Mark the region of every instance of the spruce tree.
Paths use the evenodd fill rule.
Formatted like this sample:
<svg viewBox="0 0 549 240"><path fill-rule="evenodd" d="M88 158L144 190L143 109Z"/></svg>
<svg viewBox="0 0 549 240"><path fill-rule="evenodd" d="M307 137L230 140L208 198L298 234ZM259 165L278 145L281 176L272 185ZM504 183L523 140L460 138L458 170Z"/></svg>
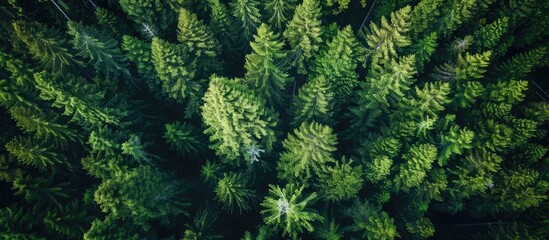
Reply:
<svg viewBox="0 0 549 240"><path fill-rule="evenodd" d="M240 31L243 35L243 42L249 42L252 38L261 24L261 17L259 9L260 2L256 0L233 0L230 4L231 10L231 14L236 18L239 23Z"/></svg>
<svg viewBox="0 0 549 240"><path fill-rule="evenodd" d="M256 144L267 151L270 151L275 140L273 128L276 125L275 120L276 116L274 112L265 106L265 100L258 97L238 79L231 79L215 76L211 77L208 89L204 96L204 104L201 108L201 115L207 127L205 133L210 135L211 147L220 156L228 162L235 164L240 164L239 157L243 156L246 148Z"/></svg>
<svg viewBox="0 0 549 240"><path fill-rule="evenodd" d="M331 90L331 85L325 77L321 76L314 79L310 80L301 87L297 96L293 100L291 108L291 111L294 117L292 124L297 127L302 123L313 121L323 124L331 125L333 122L333 112L335 100L334 98L334 94Z"/></svg>
<svg viewBox="0 0 549 240"><path fill-rule="evenodd" d="M289 21L292 14L296 8L297 0L267 0L269 1L264 1L263 8L267 14L268 20L269 25L276 31L282 31L286 26L287 21Z"/></svg>
<svg viewBox="0 0 549 240"><path fill-rule="evenodd" d="M320 16L321 9L318 1L314 0L304 0L303 3L297 6L293 18L288 24L286 29L283 34L288 41L292 50L292 54L290 58L293 62L292 64L297 67L298 73L304 74L308 72L310 67L308 63L319 50L322 42L322 32Z"/></svg>
<svg viewBox="0 0 549 240"><path fill-rule="evenodd" d="M199 57L201 56L210 57L216 57L219 53L220 49L220 45L218 41L213 36L209 29L204 24L195 14L184 8L182 8L179 13L178 28L178 33L177 37L178 41L185 45L190 52Z"/></svg>
<svg viewBox="0 0 549 240"><path fill-rule="evenodd" d="M220 201L223 205L223 208L228 211L233 212L235 208L238 208L240 213L250 210L255 199L256 194L255 190L249 189L249 184L245 177L239 173L230 172L224 174L223 178L220 178L215 189L216 196L216 200Z"/></svg>
<svg viewBox="0 0 549 240"><path fill-rule="evenodd" d="M284 43L279 40L279 35L272 32L266 24L262 24L257 31L257 35L254 36L255 41L250 43L252 50L251 54L246 55L246 61L244 67L246 70L245 80L251 88L256 89L260 93L259 95L267 100L268 105L273 107L280 105L283 99L283 94L285 87L291 80L284 67L280 64L287 55L283 50Z"/></svg>

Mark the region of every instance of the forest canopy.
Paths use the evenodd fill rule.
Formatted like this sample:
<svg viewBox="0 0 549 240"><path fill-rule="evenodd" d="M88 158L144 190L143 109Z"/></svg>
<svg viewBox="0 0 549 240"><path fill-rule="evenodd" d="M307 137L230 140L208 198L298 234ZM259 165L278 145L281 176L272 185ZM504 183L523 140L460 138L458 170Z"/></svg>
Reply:
<svg viewBox="0 0 549 240"><path fill-rule="evenodd" d="M0 6L0 239L168 239L199 240L224 239L262 240L275 239L540 239L549 237L549 81L549 2L545 0L73 0L1 0Z"/></svg>

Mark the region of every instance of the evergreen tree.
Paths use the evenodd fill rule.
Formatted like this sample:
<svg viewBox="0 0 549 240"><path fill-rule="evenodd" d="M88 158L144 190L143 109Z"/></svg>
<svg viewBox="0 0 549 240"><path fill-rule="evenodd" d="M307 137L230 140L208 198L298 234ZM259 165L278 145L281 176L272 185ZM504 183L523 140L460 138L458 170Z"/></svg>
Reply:
<svg viewBox="0 0 549 240"><path fill-rule="evenodd" d="M270 185L269 194L260 205L264 208L261 212L265 223L269 225L274 225L278 228L282 228L283 236L289 235L292 239L296 239L298 234L302 233L304 227L308 232L312 232L314 228L312 224L316 221L323 221L322 217L308 206L313 203L318 194L314 193L302 197L304 186L299 187L292 184L288 184L282 189L278 186Z"/></svg>
<svg viewBox="0 0 549 240"><path fill-rule="evenodd" d="M185 189L182 183L170 177L167 173L151 167L145 166L134 169L130 172L115 176L102 182L97 189L94 195L95 202L100 206L101 210L116 219L132 218L133 222L147 228L149 220L156 219L170 215L187 214L186 208L189 204L179 196Z"/></svg>
<svg viewBox="0 0 549 240"><path fill-rule="evenodd" d="M390 14L390 22L383 16L379 25L371 23L367 32L363 30L360 32L367 44L367 56L372 59L372 64L378 64L380 59L384 60L388 60L397 56L397 48L405 47L411 44L409 37L407 36L411 26L410 19L411 6L407 6Z"/></svg>
<svg viewBox="0 0 549 240"><path fill-rule="evenodd" d="M159 0L120 0L119 2L120 6L127 16L137 23L147 25L154 26L160 30L166 30L169 26L174 20L174 16L166 5L166 2Z"/></svg>
<svg viewBox="0 0 549 240"><path fill-rule="evenodd" d="M151 48L151 44L149 43L129 35L123 35L122 48L126 54L127 59L134 63L140 76L141 76L151 92L152 92L157 96L161 96L162 90L162 81L158 77L156 73L155 67L152 62L153 60Z"/></svg>
<svg viewBox="0 0 549 240"><path fill-rule="evenodd" d="M83 211L78 201L74 201L66 205L58 206L54 209L47 212L43 220L45 225L48 229L52 229L68 237L77 238L82 236L91 223L92 218L85 210Z"/></svg>
<svg viewBox="0 0 549 240"><path fill-rule="evenodd" d="M260 2L256 0L234 0L230 3L231 11L232 15L239 21L240 31L243 35L243 41L247 43L252 37L254 35L261 24L261 17L259 9Z"/></svg>
<svg viewBox="0 0 549 240"><path fill-rule="evenodd" d="M184 46L170 43L158 38L153 38L151 46L152 52L152 62L159 77L162 82L162 92L178 102L183 102L186 97L193 94L197 94L201 87L199 83L194 80L197 66L196 59L192 58L187 50Z"/></svg>
<svg viewBox="0 0 549 240"><path fill-rule="evenodd" d="M274 30L279 31L283 30L285 27L287 22L290 18L296 7L297 1L295 0L265 0L263 6L264 6L264 10L267 14L269 24Z"/></svg>
<svg viewBox="0 0 549 240"><path fill-rule="evenodd" d="M426 171L430 170L432 164L437 156L437 149L434 145L428 144L420 144L411 147L408 152L401 157L406 161L399 166L399 172L395 179L395 189L400 190L407 191L412 188L417 187L424 179L426 175Z"/></svg>
<svg viewBox="0 0 549 240"><path fill-rule="evenodd" d="M204 104L201 112L204 122L207 126L205 133L209 135L212 143L211 148L215 150L217 155L221 156L228 162L239 164L236 160L245 153L245 148L257 143L263 149L270 151L275 137L272 128L276 125L275 120L276 115L270 109L265 107L265 101L257 96L237 79L231 79L215 76L211 77L208 90L204 96Z"/></svg>
<svg viewBox="0 0 549 240"><path fill-rule="evenodd" d="M224 174L223 178L220 178L215 189L216 199L222 203L225 210L232 212L236 208L238 208L240 213L243 211L247 211L251 209L253 201L255 200L256 192L249 188L249 184L243 175L239 173L230 172Z"/></svg>
<svg viewBox="0 0 549 240"><path fill-rule="evenodd" d="M220 48L219 42L213 36L213 35L203 22L193 13L182 7L179 14L178 27L178 33L177 37L178 41L185 45L194 55L198 56L215 57L219 54Z"/></svg>
<svg viewBox="0 0 549 240"><path fill-rule="evenodd" d="M323 124L331 125L333 121L334 97L330 84L324 76L320 76L307 82L299 89L299 93L293 100L291 108L294 118L293 125L298 126L302 123L313 121Z"/></svg>
<svg viewBox="0 0 549 240"><path fill-rule="evenodd" d="M64 155L57 153L53 147L46 142L41 142L32 138L16 137L6 144L5 146L9 153L16 157L22 164L31 166L36 168L41 171L49 170L53 172L56 170L56 164L64 165L69 168L71 168L71 164Z"/></svg>
<svg viewBox="0 0 549 240"><path fill-rule="evenodd" d="M276 106L282 103L284 87L291 81L291 79L284 68L279 66L285 57L286 59L286 53L282 50L284 43L279 40L279 35L272 32L266 24L261 24L257 31L257 35L254 36L255 41L250 43L252 50L251 54L246 55L246 61L244 66L246 70L245 80L253 89L257 89L262 97L266 99L269 106Z"/></svg>
<svg viewBox="0 0 549 240"><path fill-rule="evenodd" d="M362 189L364 181L362 177L363 173L361 166L352 167L353 163L352 158L348 161L342 158L341 164L338 160L333 167L329 166L319 176L319 183L317 186L320 191L320 196L329 201L336 201L347 200L357 196L358 192Z"/></svg>
<svg viewBox="0 0 549 240"><path fill-rule="evenodd" d="M237 26L236 21L230 13L226 6L218 0L208 0L209 5L211 9L211 15L210 28L216 37L222 43L222 48L224 53L233 60L238 56L242 56L240 52L242 47L241 38L237 33Z"/></svg>
<svg viewBox="0 0 549 240"><path fill-rule="evenodd" d="M287 25L287 27L283 34L288 41L292 50L292 54L289 59L293 61L293 65L298 67L297 68L298 73L304 74L309 71L309 65L308 63L319 50L322 42L322 32L320 16L321 10L318 0L304 0L303 3L297 6L293 18Z"/></svg>
<svg viewBox="0 0 549 240"><path fill-rule="evenodd" d="M322 125L313 121L310 123L304 123L297 129L295 129L293 134L289 134L287 138L282 143L285 151L280 154L280 159L278 163L277 169L280 178L288 180L296 179L305 180L309 179L314 174L319 174L325 168L327 163L336 162L331 153L336 150L337 139L332 130L329 126Z"/></svg>
<svg viewBox="0 0 549 240"><path fill-rule="evenodd" d="M475 45L476 49L480 51L495 48L498 43L503 35L507 32L508 23L509 19L508 17L503 17L487 25L480 28L474 33Z"/></svg>
<svg viewBox="0 0 549 240"><path fill-rule="evenodd" d="M199 137L200 135L195 127L186 123L174 122L175 123L166 124L165 127L164 139L169 143L171 147L179 153L183 155L195 155L199 153L204 151L205 147L203 143L205 141Z"/></svg>
<svg viewBox="0 0 549 240"><path fill-rule="evenodd" d="M13 22L13 28L17 36L26 46L33 57L41 62L43 66L55 72L61 72L65 68L75 67L83 64L79 60L74 58L65 38L57 31L37 22L15 21L17 22Z"/></svg>
<svg viewBox="0 0 549 240"><path fill-rule="evenodd" d="M121 73L129 77L130 73L127 66L126 59L118 47L118 42L110 37L106 34L92 27L73 22L68 22L68 33L75 38L72 41L75 49L79 50L78 55L88 60L87 64L91 64L95 67L96 71L104 73L108 76L117 76Z"/></svg>
<svg viewBox="0 0 549 240"><path fill-rule="evenodd" d="M320 76L324 76L331 83L332 89L339 103L345 103L353 91L358 85L358 76L356 70L360 62L362 62L364 53L363 49L359 44L350 25L339 31L332 41L328 43L327 50L318 56L314 69L315 75Z"/></svg>
<svg viewBox="0 0 549 240"><path fill-rule="evenodd" d="M441 14L442 6L445 1L443 0L421 0L412 10L410 18L410 22L412 22L411 28L411 32L412 36L416 39L424 33L428 33L430 29L432 29L436 24Z"/></svg>

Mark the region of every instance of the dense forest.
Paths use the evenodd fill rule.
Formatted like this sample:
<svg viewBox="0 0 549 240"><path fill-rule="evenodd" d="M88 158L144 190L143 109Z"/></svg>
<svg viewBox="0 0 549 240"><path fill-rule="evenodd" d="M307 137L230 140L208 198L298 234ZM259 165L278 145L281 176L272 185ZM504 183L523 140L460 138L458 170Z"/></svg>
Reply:
<svg viewBox="0 0 549 240"><path fill-rule="evenodd" d="M242 239L246 240L289 239L545 239L549 234L549 102L549 0L4 0L0 5L0 239Z"/></svg>

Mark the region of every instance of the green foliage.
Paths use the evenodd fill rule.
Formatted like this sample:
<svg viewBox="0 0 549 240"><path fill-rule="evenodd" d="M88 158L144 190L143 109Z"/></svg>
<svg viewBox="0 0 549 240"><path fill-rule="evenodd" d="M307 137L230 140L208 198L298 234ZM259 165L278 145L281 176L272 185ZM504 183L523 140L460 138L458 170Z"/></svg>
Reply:
<svg viewBox="0 0 549 240"><path fill-rule="evenodd" d="M179 153L183 155L196 155L204 151L205 147L203 143L203 139L198 136L200 136L196 128L190 124L178 122L174 122L165 125L164 139L170 144L171 148L175 150Z"/></svg>
<svg viewBox="0 0 549 240"><path fill-rule="evenodd" d="M433 163L437 156L437 149L434 145L430 144L419 144L411 147L408 152L401 157L406 161L399 166L399 171L394 181L396 190L400 190L407 191L412 188L419 186L426 176L426 172L431 168Z"/></svg>
<svg viewBox="0 0 549 240"><path fill-rule="evenodd" d="M292 50L292 54L289 59L293 61L292 65L297 67L298 73L304 74L309 71L309 66L307 62L320 50L320 45L323 41L322 36L321 19L320 21L321 8L318 1L314 0L304 0L303 3L297 6L293 18L287 25L287 27L283 34L289 43Z"/></svg>
<svg viewBox="0 0 549 240"><path fill-rule="evenodd" d="M185 237L182 239L206 239L204 240L218 239L223 238L215 233L212 225L217 219L217 213L213 212L209 209L198 210L191 224L184 224L189 229L185 233ZM194 238L188 237L188 235L194 235Z"/></svg>
<svg viewBox="0 0 549 240"><path fill-rule="evenodd" d="M143 166L135 169L127 173L118 175L104 181L99 185L94 195L94 199L104 213L109 214L114 218L119 219L132 218L135 223L147 228L147 222L151 220L172 215L187 214L186 208L189 204L179 196L185 189L181 182L171 177L166 173L157 169L147 166Z"/></svg>
<svg viewBox="0 0 549 240"><path fill-rule="evenodd" d="M431 221L427 218L421 218L412 223L408 223L406 224L406 228L409 232L418 236L422 239L425 239L430 237L434 235L435 231L435 229Z"/></svg>
<svg viewBox="0 0 549 240"><path fill-rule="evenodd" d="M162 83L156 74L155 66L153 65L152 60L151 44L149 43L129 35L123 35L122 48L124 50L125 54L129 61L135 64L140 77L142 77L150 90L157 95L161 96L162 88L161 89Z"/></svg>
<svg viewBox="0 0 549 240"><path fill-rule="evenodd" d="M481 50L485 50L493 48L497 45L501 38L507 31L508 23L509 19L508 17L504 17L498 19L495 21L480 28L474 33L475 45L476 49L480 51Z"/></svg>
<svg viewBox="0 0 549 240"><path fill-rule="evenodd" d="M334 166L327 166L323 173L320 173L317 187L320 192L320 196L329 201L336 201L347 200L357 196L358 192L362 189L364 181L362 177L363 173L362 166L352 166L353 162L351 158L348 162L343 158L341 162L336 162Z"/></svg>
<svg viewBox="0 0 549 240"><path fill-rule="evenodd" d="M232 0L230 4L231 10L232 15L236 18L239 23L240 30L243 34L243 38L244 42L249 42L249 41L255 33L257 29L261 24L261 17L259 9L260 2L256 0Z"/></svg>
<svg viewBox="0 0 549 240"><path fill-rule="evenodd" d="M220 50L220 46L218 41L213 36L209 29L204 24L195 14L182 7L179 13L178 28L178 32L177 37L178 41L185 45L190 52L199 57L202 56L215 57L219 54Z"/></svg>
<svg viewBox="0 0 549 240"><path fill-rule="evenodd" d="M416 63L416 67L419 72L422 72L424 67L427 62L429 62L431 57L435 51L438 45L437 41L438 39L436 32L432 32L424 38L419 40L417 43L411 46L411 52L415 57Z"/></svg>
<svg viewBox="0 0 549 240"><path fill-rule="evenodd" d="M127 61L121 51L118 47L118 43L115 39L111 38L106 34L90 26L85 26L79 23L73 22L68 22L68 33L74 38L72 42L74 48L78 50L78 55L88 60L87 64L93 65L98 72L102 72L108 76L118 76L121 72L129 77L130 73L127 67Z"/></svg>
<svg viewBox="0 0 549 240"><path fill-rule="evenodd" d="M545 200L547 199L547 191L549 187L549 183L546 181L540 178L540 173L532 169L520 168L520 167L514 170L507 171L502 174L502 183L497 185L492 191L498 204L491 210L497 212L506 209L510 209L514 211L520 211L533 206L537 206Z"/></svg>
<svg viewBox="0 0 549 240"><path fill-rule="evenodd" d="M454 126L450 127L448 134L441 134L441 140L440 145L442 146L442 150L439 153L438 157L439 165L445 165L451 156L457 154L462 155L463 150L472 148L472 141L474 137L474 132L466 128L461 128L455 124Z"/></svg>
<svg viewBox="0 0 549 240"><path fill-rule="evenodd" d="M549 120L549 103L545 102L534 102L529 104L524 113L528 119L531 119L537 122L541 123L545 122Z"/></svg>
<svg viewBox="0 0 549 240"><path fill-rule="evenodd" d="M482 78L485 72L486 72L486 68L489 64L491 53L492 52L488 51L480 54L471 55L467 53L463 56L458 54L457 66L455 70L456 74L456 80L470 80Z"/></svg>
<svg viewBox="0 0 549 240"><path fill-rule="evenodd" d="M406 103L409 115L415 115L421 117L425 115L436 117L439 112L445 110L444 105L449 102L448 96L450 89L448 83L438 82L429 82L424 85L422 89L416 87L415 91L417 96L413 98Z"/></svg>
<svg viewBox="0 0 549 240"><path fill-rule="evenodd" d="M296 7L297 0L270 0L268 1L264 1L264 10L267 14L268 20L269 25L273 27L274 30L280 31L284 29L288 20L290 20L292 14Z"/></svg>
<svg viewBox="0 0 549 240"><path fill-rule="evenodd" d="M103 220L99 219L95 219L92 223L91 227L88 230L84 235L83 238L87 240L96 239L120 239L137 240L144 236L144 234L130 222L122 220L118 220L110 215Z"/></svg>
<svg viewBox="0 0 549 240"><path fill-rule="evenodd" d="M528 51L519 53L511 58L507 61L500 65L496 66L496 72L503 77L507 79L515 79L522 78L532 71L540 64L542 59L546 57L547 53L547 47L540 47Z"/></svg>
<svg viewBox="0 0 549 240"><path fill-rule="evenodd" d="M221 156L229 162L236 164L240 163L237 159L244 154L246 147L249 147L256 143L263 148L270 152L275 139L274 133L272 129L276 124L274 114L270 109L265 108L265 100L257 96L237 79L231 79L215 76L211 77L208 90L204 96L204 103L201 114L204 121L207 126L205 133L209 135L212 143L211 148L215 150L217 155Z"/></svg>
<svg viewBox="0 0 549 240"><path fill-rule="evenodd" d="M173 14L170 14L170 9L166 9L166 2L159 0L120 0L119 3L122 10L126 13L128 17L134 21L139 24L144 24L158 27L159 29L166 30L169 26L174 20Z"/></svg>
<svg viewBox="0 0 549 240"><path fill-rule="evenodd" d="M316 63L313 70L317 76L324 76L329 81L338 102L342 103L347 102L352 92L358 85L358 75L356 72L357 67L363 60L364 50L359 44L351 27L352 26L347 26L339 31L332 41L327 43L327 50L320 53L316 60Z"/></svg>
<svg viewBox="0 0 549 240"><path fill-rule="evenodd" d="M19 107L10 108L10 112L18 127L27 133L34 133L36 137L47 142L51 141L55 142L59 145L65 144L70 141L80 140L80 134L74 129L69 127L68 125L59 123L59 115L51 112L44 112L29 108Z"/></svg>
<svg viewBox="0 0 549 240"><path fill-rule="evenodd" d="M283 236L287 235L296 240L298 234L302 233L304 228L309 232L314 231L313 223L316 221L322 221L323 219L320 215L310 208L310 204L312 204L317 197L317 193L312 193L306 196L302 196L304 188L304 186L299 187L293 184L287 184L282 190L279 186L269 185L269 194L260 205L264 208L261 212L266 225L274 225L283 231Z"/></svg>
<svg viewBox="0 0 549 240"><path fill-rule="evenodd" d="M320 227L319 227L315 230L316 236L319 239L332 240L339 240L343 238L343 233L340 228L332 218L332 220L328 222L329 221L325 218Z"/></svg>
<svg viewBox="0 0 549 240"><path fill-rule="evenodd" d="M390 14L390 23L384 15L379 24L371 23L368 31L360 31L367 44L367 54L372 60L372 64L377 64L380 62L384 62L397 56L397 48L406 47L412 43L407 35L410 30L410 17L411 7L407 6Z"/></svg>
<svg viewBox="0 0 549 240"><path fill-rule="evenodd" d="M299 128L295 129L293 134L289 134L287 138L282 143L285 151L280 154L280 159L277 166L279 177L287 180L296 179L308 180L313 174L319 174L327 164L336 161L331 154L336 150L337 139L330 127L314 122L308 123L303 123Z"/></svg>
<svg viewBox="0 0 549 240"><path fill-rule="evenodd" d="M173 44L155 37L152 41L151 47L152 51L152 62L160 80L162 81L162 92L178 102L183 102L186 97L193 94L200 90L200 86L198 82L194 81L197 66L196 59L192 58L187 50L183 45Z"/></svg>
<svg viewBox="0 0 549 240"><path fill-rule="evenodd" d="M422 0L413 8L411 13L410 20L413 24L411 26L411 31L413 36L418 36L427 31L425 30L432 29L436 24L441 14L441 8L445 0ZM432 32L431 35L436 34Z"/></svg>
<svg viewBox="0 0 549 240"><path fill-rule="evenodd" d="M477 6L476 5L478 0L453 0L448 2L443 10L442 15L442 20L439 29L437 29L437 32L441 33L442 36L448 36L454 31L461 25L469 20L474 14Z"/></svg>
<svg viewBox="0 0 549 240"><path fill-rule="evenodd" d="M362 232L362 238L371 240L376 239L391 240L400 237L393 220L386 212L378 210L380 207L374 206L366 201L364 203L360 203L360 201L356 200L354 206L350 208L347 213L351 215L354 223L350 226L350 230L356 232Z"/></svg>
<svg viewBox="0 0 549 240"><path fill-rule="evenodd" d="M22 195L25 201L31 202L35 204L40 205L46 204L49 205L52 203L57 206L61 205L61 201L65 201L70 199L74 193L72 189L69 189L69 184L66 182L58 183L54 183L54 179L51 175L49 178L37 177L33 177L29 175L23 175L25 176L20 176L14 179L12 188L15 192L16 195Z"/></svg>
<svg viewBox="0 0 549 240"><path fill-rule="evenodd" d="M472 106L483 93L485 89L481 82L475 81L467 81L463 82L461 81L457 83L454 95L451 102L461 108L466 108Z"/></svg>
<svg viewBox="0 0 549 240"><path fill-rule="evenodd" d="M310 80L301 87L297 96L293 100L291 108L291 112L293 113L294 119L292 123L294 126L298 126L302 123L306 122L315 121L322 124L331 124L333 120L334 94L331 90L332 89L328 81L322 75L320 77Z"/></svg>
<svg viewBox="0 0 549 240"><path fill-rule="evenodd" d="M86 211L82 211L79 201L74 201L66 205L58 206L54 209L47 212L43 220L45 225L48 229L52 229L64 235L69 237L76 238L81 237L84 233L86 229L90 226L92 218Z"/></svg>
<svg viewBox="0 0 549 240"><path fill-rule="evenodd" d="M31 138L17 137L6 144L6 150L11 154L17 158L20 163L34 167L41 171L54 171L57 164L63 165L70 168L71 164L64 155L57 153L54 148L46 142L42 142Z"/></svg>
<svg viewBox="0 0 549 240"><path fill-rule="evenodd" d="M257 31L257 35L254 36L255 41L249 43L252 49L252 54L246 55L246 61L244 67L246 70L245 80L251 88L256 89L261 97L265 98L269 106L275 106L280 105L283 99L283 93L285 86L292 80L283 67L279 66L282 61L286 58L286 54L283 50L284 43L279 40L279 35L272 32L266 24L261 24Z"/></svg>
<svg viewBox="0 0 549 240"><path fill-rule="evenodd" d="M522 101L525 97L525 92L528 88L528 82L521 80L511 80L507 81L501 81L493 85L488 85L489 95L489 100L497 102L504 102L513 105L518 103Z"/></svg>
<svg viewBox="0 0 549 240"><path fill-rule="evenodd" d="M79 60L74 58L67 43L67 40L57 31L37 22L15 21L17 22L13 22L13 28L17 36L25 45L34 58L40 61L43 66L55 72L59 72L66 68L75 67L82 64Z"/></svg>
<svg viewBox="0 0 549 240"><path fill-rule="evenodd" d="M215 189L216 199L222 203L225 210L232 212L236 208L238 208L240 213L243 211L247 211L251 209L253 201L255 200L256 192L255 190L249 188L249 184L245 177L240 173L229 172L224 174L222 178L220 178Z"/></svg>

